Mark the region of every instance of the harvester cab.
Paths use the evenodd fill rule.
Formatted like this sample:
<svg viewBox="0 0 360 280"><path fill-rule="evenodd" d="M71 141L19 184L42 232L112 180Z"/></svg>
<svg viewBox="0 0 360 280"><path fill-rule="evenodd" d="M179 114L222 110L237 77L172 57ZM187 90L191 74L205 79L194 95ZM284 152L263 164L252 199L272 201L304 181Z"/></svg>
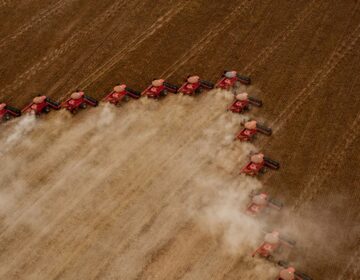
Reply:
<svg viewBox="0 0 360 280"><path fill-rule="evenodd" d="M248 111L250 108L249 104L257 107L261 107L262 105L262 101L249 96L248 97L248 93L244 92L245 93L239 93L235 96L235 100L233 102L228 108L228 110L232 111L234 113L243 113L244 111Z"/></svg>
<svg viewBox="0 0 360 280"><path fill-rule="evenodd" d="M251 80L250 77L245 76L241 75L236 71L229 71L225 70L222 75L221 79L216 83L216 87L219 88L223 89L228 90L232 88L237 88L241 84L247 85L251 84Z"/></svg>
<svg viewBox="0 0 360 280"><path fill-rule="evenodd" d="M7 121L13 118L21 116L21 111L18 109L10 106L5 103L0 103L0 117L2 121Z"/></svg>
<svg viewBox="0 0 360 280"><path fill-rule="evenodd" d="M189 75L191 76L188 76L185 82L180 88L178 92L183 94L186 95L191 95L198 94L202 92L202 90L206 89L209 90L214 88L214 84L212 82L204 80L201 80L199 76L195 76Z"/></svg>
<svg viewBox="0 0 360 280"><path fill-rule="evenodd" d="M61 107L60 103L54 101L48 97L43 95L38 95L40 96L35 97L30 104L25 107L22 111L24 113L29 113L37 115L39 115L43 113L48 114L51 110L51 109L55 110L59 110Z"/></svg>
<svg viewBox="0 0 360 280"><path fill-rule="evenodd" d="M81 91L77 91L73 93L72 93L70 97L66 101L61 104L62 107L68 110L72 113L76 113L79 109L86 109L88 105L92 106L94 107L98 105L98 101L95 99L87 95L85 95L85 93Z"/></svg>
<svg viewBox="0 0 360 280"><path fill-rule="evenodd" d="M244 167L240 170L240 174L244 174L252 176L256 176L260 173L265 173L268 167L269 168L275 170L279 169L281 165L277 162L269 158L264 156L265 155L261 153L257 153L250 156L250 162Z"/></svg>
<svg viewBox="0 0 360 280"><path fill-rule="evenodd" d="M260 124L254 120L250 121L245 122L244 127L237 135L236 138L241 141L248 142L249 142L253 141L256 136L257 132L259 132L268 136L272 135L272 129L265 126L266 125Z"/></svg>
<svg viewBox="0 0 360 280"><path fill-rule="evenodd" d="M178 89L178 87L167 82L163 79L153 79L151 85L144 90L141 94L141 95L145 95L149 98L160 99L158 98L164 97L169 93L167 92L176 93L177 93Z"/></svg>

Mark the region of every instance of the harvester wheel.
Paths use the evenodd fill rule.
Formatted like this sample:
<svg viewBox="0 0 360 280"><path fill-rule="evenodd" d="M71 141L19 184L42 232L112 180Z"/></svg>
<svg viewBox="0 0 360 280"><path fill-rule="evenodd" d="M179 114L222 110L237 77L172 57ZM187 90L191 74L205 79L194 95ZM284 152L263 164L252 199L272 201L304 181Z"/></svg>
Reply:
<svg viewBox="0 0 360 280"><path fill-rule="evenodd" d="M267 172L267 168L266 167L262 167L264 168L261 168L259 172L262 174L265 174Z"/></svg>
<svg viewBox="0 0 360 280"><path fill-rule="evenodd" d="M80 104L79 108L82 109L86 109L87 108L87 104L84 102Z"/></svg>
<svg viewBox="0 0 360 280"><path fill-rule="evenodd" d="M163 90L162 94L163 96L167 96L168 95L168 91L167 90Z"/></svg>
<svg viewBox="0 0 360 280"><path fill-rule="evenodd" d="M3 120L6 121L10 120L11 118L10 114L6 113L3 117Z"/></svg>
<svg viewBox="0 0 360 280"><path fill-rule="evenodd" d="M50 112L50 108L51 107L48 106L44 107L43 112L44 113L46 114Z"/></svg>
<svg viewBox="0 0 360 280"><path fill-rule="evenodd" d="M125 95L123 99L125 101L123 102L128 102L130 99L128 95Z"/></svg>

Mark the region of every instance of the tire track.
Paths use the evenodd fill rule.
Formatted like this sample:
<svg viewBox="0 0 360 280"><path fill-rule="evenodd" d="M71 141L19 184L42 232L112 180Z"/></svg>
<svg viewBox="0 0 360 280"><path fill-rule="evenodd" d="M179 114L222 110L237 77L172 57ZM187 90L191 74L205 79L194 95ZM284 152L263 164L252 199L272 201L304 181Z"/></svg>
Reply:
<svg viewBox="0 0 360 280"><path fill-rule="evenodd" d="M320 1L314 0L305 8L297 18L288 25L287 25L286 29L277 36L274 39L270 44L270 45L266 47L259 53L255 59L246 66L243 71L245 73L251 74L255 71L255 67L261 65L268 60L270 56L274 53L274 51L280 47L299 27L312 13L316 9L320 7L321 3Z"/></svg>
<svg viewBox="0 0 360 280"><path fill-rule="evenodd" d="M88 63L91 59L96 57L96 55L105 49L104 45L109 42L108 39L111 38L114 40L118 38L122 34L118 30L118 26L116 25L111 28L109 32L104 32L104 36L102 40L89 52L89 54L82 58L80 63L79 63L74 67L60 79L50 88L49 87L47 91L50 95L55 92L59 92L59 88L63 88L63 85L74 85L74 79L77 84L77 77L72 74L76 73L80 71L83 73L87 72L91 74L93 72L91 66L94 70L98 64L98 62L94 63ZM135 0L138 2L133 1L131 4L139 8L141 7L141 3L139 0ZM77 86L71 86L71 88L76 87ZM146 5L144 1L143 6ZM114 39L111 37L115 35ZM70 93L69 91L66 95Z"/></svg>
<svg viewBox="0 0 360 280"><path fill-rule="evenodd" d="M113 68L119 61L126 54L137 49L139 45L152 36L167 23L177 14L181 12L185 7L188 1L183 1L178 5L173 7L167 12L162 16L157 19L155 23L154 23L143 32L125 46L125 48L120 51L113 56L104 64L91 74L84 80L79 83L78 87L85 89Z"/></svg>
<svg viewBox="0 0 360 280"><path fill-rule="evenodd" d="M90 35L95 31L97 27L108 21L118 14L118 10L119 10L126 5L126 2L116 2L103 13L96 17L94 21L90 22L86 27L77 31L65 42L59 47L44 56L36 63L26 71L16 78L12 83L5 86L0 90L0 97L3 97L5 93L9 95L16 91L34 76L35 74L44 69L66 52L71 50L79 44L81 43L84 38Z"/></svg>
<svg viewBox="0 0 360 280"><path fill-rule="evenodd" d="M309 182L302 190L297 200L293 206L292 211L298 210L302 204L306 201L311 201L318 192L330 174L334 172L343 161L346 155L346 153L349 147L354 141L358 137L358 133L360 130L360 113L358 113L355 119L350 127L343 136L341 140L331 153L328 153L321 163L316 174L311 178Z"/></svg>
<svg viewBox="0 0 360 280"><path fill-rule="evenodd" d="M224 20L225 24L223 22L219 23L213 28L195 44L189 49L167 69L161 74L161 77L168 78L173 74L186 63L195 56L195 54L201 51L221 32L231 25L236 16L239 16L239 11L241 15L242 14L246 13L251 6L252 2L248 1L242 1L238 7L226 16Z"/></svg>
<svg viewBox="0 0 360 280"><path fill-rule="evenodd" d="M340 280L354 280L358 278L348 278L349 276L352 277L352 276L356 277L359 275L360 271L360 265L359 267L360 259L360 250L359 246L356 247L358 247L355 253L350 259L350 260L347 265L341 273L337 279Z"/></svg>
<svg viewBox="0 0 360 280"><path fill-rule="evenodd" d="M60 0L50 6L44 9L37 15L31 18L29 23L27 23L18 28L13 34L10 34L4 37L0 42L0 51L5 46L22 35L27 32L32 28L33 28L42 23L48 18L57 14L61 11L61 8L70 3L77 0Z"/></svg>
<svg viewBox="0 0 360 280"><path fill-rule="evenodd" d="M149 275L153 275L152 272L157 270L156 266L163 266L163 262L173 265L176 261L176 272L171 272L168 279L182 279L184 275L191 272L191 266L199 260L201 256L200 252L205 254L209 248L203 248L201 243L203 237L200 235L191 236L194 225L191 221L187 221L180 225L175 234L157 246L148 252L146 252L146 262L139 273L134 278L134 280L149 279ZM194 252L188 258L185 263L181 261L181 258L175 258L190 252L190 251ZM189 243L181 244L184 239L188 239Z"/></svg>
<svg viewBox="0 0 360 280"><path fill-rule="evenodd" d="M285 108L279 115L274 122L273 129L274 133L278 132L294 115L305 103L308 99L315 91L328 77L334 70L343 58L351 52L354 48L357 42L360 37L360 23L351 34L346 39L342 39L340 44L331 55L325 64L318 70L310 81Z"/></svg>

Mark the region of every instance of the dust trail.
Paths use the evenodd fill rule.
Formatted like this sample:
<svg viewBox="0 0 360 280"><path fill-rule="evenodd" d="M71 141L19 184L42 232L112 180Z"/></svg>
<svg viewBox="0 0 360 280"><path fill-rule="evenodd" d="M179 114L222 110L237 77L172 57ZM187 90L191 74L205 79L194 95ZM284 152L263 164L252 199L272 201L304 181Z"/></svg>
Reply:
<svg viewBox="0 0 360 280"><path fill-rule="evenodd" d="M233 141L234 134L238 131L243 117L227 112L225 107L233 98L231 93L215 90L194 98L183 96L170 96L158 102L145 99L131 102L119 108L103 104L97 108L72 116L64 111L52 113L44 119L37 120L25 118L20 121L8 137L9 129L2 131L0 137L7 140L7 149L0 164L0 175L3 183L0 190L0 249L0 276L9 280L16 275L25 279L51 279L62 275L64 279L91 279L97 277L108 279L115 277L123 279L132 279L141 274L143 278L151 278L152 268L163 262L162 251L168 257L175 256L177 267L171 272L164 267L154 279L169 279L169 273L179 273L178 268L189 266L187 255L199 261L206 256L206 248L198 255L191 246L180 247L182 228L186 228L187 244L196 244L196 240L208 240L198 246L211 246L213 240L221 239L220 251L217 244L213 249L221 260L223 254L234 261L239 258L247 258L250 248L257 243L264 223L250 218L243 214L250 190L262 188L258 180L238 176L239 167L246 162L249 151L257 150L254 146ZM249 260L239 262L239 266L250 275L258 275L269 265ZM200 261L197 272L204 269ZM185 254L180 259L176 254Z"/></svg>
<svg viewBox="0 0 360 280"><path fill-rule="evenodd" d="M6 135L1 139L3 143L2 143L0 151L0 154L3 154L14 146L18 144L26 135L28 133L34 128L36 123L36 119L34 115L27 115L19 119L15 120L8 125L13 125L13 127L9 130L11 131L7 131L8 135Z"/></svg>

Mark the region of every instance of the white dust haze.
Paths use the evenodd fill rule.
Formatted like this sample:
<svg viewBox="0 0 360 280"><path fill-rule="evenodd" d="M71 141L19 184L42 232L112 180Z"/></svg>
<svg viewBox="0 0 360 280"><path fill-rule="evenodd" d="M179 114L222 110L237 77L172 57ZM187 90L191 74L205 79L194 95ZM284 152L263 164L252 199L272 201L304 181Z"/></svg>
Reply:
<svg viewBox="0 0 360 280"><path fill-rule="evenodd" d="M17 121L6 125L0 134L2 145L0 204L1 233L0 278L9 279L27 275L29 279L50 279L56 276L61 268L64 279L71 279L75 272L79 279L89 279L100 273L103 280L115 276L122 279L132 279L156 271L157 279L171 279L171 273L177 273L177 269L169 270L156 263L162 252L170 259L174 256L179 267L191 265L186 258L204 258L207 254L202 255L188 245L210 246L214 252L217 260L222 256L238 261L246 279L271 279L276 273L276 269L262 260L249 257L261 240L266 222L249 217L245 214L250 192L263 188L259 180L238 175L239 170L248 159L249 152L256 150L255 146L234 141L235 134L241 129L240 122L250 117L227 113L226 108L233 98L231 93L215 90L195 98L170 95L165 100L156 101L143 98L118 107L103 104L72 117L67 111L54 112L39 118L23 117ZM190 280L204 269L205 262L198 262L189 273ZM187 241L183 246L178 246L184 233ZM170 245L171 250L160 249ZM206 241L197 244L197 239Z"/></svg>

